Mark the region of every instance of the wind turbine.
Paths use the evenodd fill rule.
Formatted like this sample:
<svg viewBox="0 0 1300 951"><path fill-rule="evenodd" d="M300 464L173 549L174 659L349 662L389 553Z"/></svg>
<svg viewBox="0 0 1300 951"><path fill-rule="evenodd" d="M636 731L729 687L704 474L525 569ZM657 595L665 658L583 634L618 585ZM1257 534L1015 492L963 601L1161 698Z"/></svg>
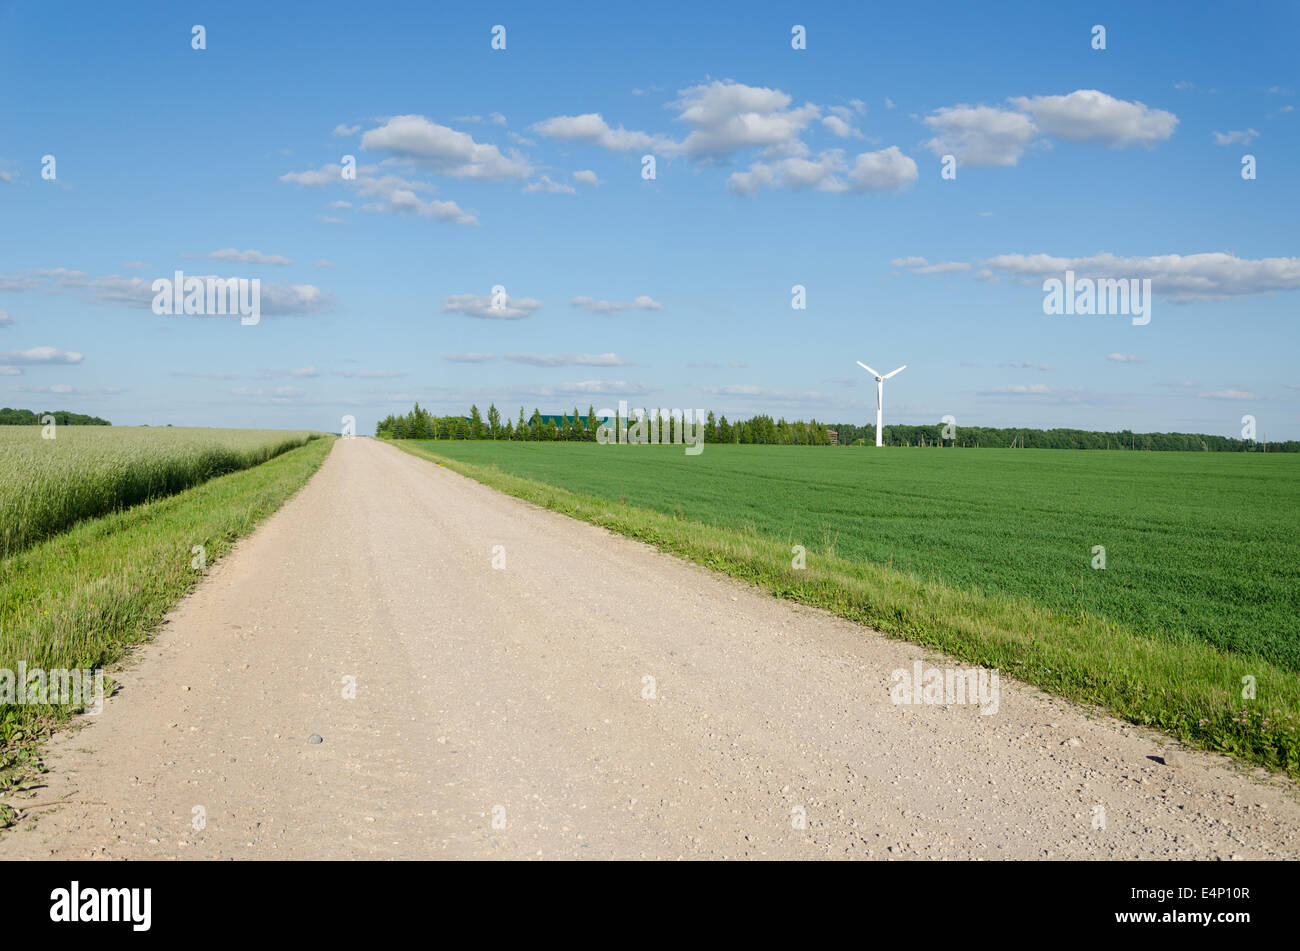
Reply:
<svg viewBox="0 0 1300 951"><path fill-rule="evenodd" d="M901 366L888 374L882 375L861 361L857 361L858 365L873 375L877 383L876 447L882 446L883 404L883 382L905 369L906 365Z"/></svg>

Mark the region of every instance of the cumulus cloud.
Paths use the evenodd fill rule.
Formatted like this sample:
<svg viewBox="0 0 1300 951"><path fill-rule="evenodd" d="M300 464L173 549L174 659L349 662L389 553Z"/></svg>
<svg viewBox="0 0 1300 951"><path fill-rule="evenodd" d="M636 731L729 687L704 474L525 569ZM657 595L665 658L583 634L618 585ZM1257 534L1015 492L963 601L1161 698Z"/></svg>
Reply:
<svg viewBox="0 0 1300 951"><path fill-rule="evenodd" d="M846 162L843 150L833 149L824 151L814 158L792 157L773 162L754 162L746 172L734 172L728 180L728 189L740 195L751 195L765 187L784 187L796 190L807 188L834 193L898 190L916 181L918 176L916 162L894 146L882 150L858 155L851 166Z"/></svg>
<svg viewBox="0 0 1300 951"><path fill-rule="evenodd" d="M1080 276L1120 279L1151 278L1153 292L1176 302L1213 300L1300 288L1300 257L1243 259L1225 252L1186 255L1175 254L1145 257L1122 257L1107 253L1077 258L1056 257L1044 254L1006 254L993 257L986 262L990 268L1019 277L1038 279L1061 276L1068 269Z"/></svg>
<svg viewBox="0 0 1300 951"><path fill-rule="evenodd" d="M1062 140L1095 143L1117 148L1139 145L1149 146L1172 137L1179 120L1173 113L1148 107L1139 101L1123 101L1094 89L1076 91L1064 96L1013 97L1008 101L1022 111L1030 114L1041 129Z"/></svg>
<svg viewBox="0 0 1300 951"><path fill-rule="evenodd" d="M345 124L339 124L333 129L333 134L337 136L348 136L353 135L360 131L361 127L360 125L349 126Z"/></svg>
<svg viewBox="0 0 1300 951"><path fill-rule="evenodd" d="M414 215L450 221L465 225L478 225L477 217L461 209L456 202L421 198L416 192L434 192L433 186L426 183L408 180L392 174L379 177L359 176L353 183L359 195L373 200L361 206L363 211L375 211L403 215Z"/></svg>
<svg viewBox="0 0 1300 951"><path fill-rule="evenodd" d="M838 115L826 115L821 120L822 124L835 135L841 138L862 138L862 133L855 128L847 121Z"/></svg>
<svg viewBox="0 0 1300 951"><path fill-rule="evenodd" d="M547 193L576 194L576 190L573 186L563 183L556 182L547 175L543 174L538 179L531 182L523 189L525 193L534 193L538 192Z"/></svg>
<svg viewBox="0 0 1300 951"><path fill-rule="evenodd" d="M1085 392L1084 387L1071 387L1053 386L1045 384L1021 384L993 387L978 391L978 395L985 396L1005 396L1059 399L1065 401L1077 401L1079 395Z"/></svg>
<svg viewBox="0 0 1300 951"><path fill-rule="evenodd" d="M499 306L493 306L493 300L490 295L456 294L444 298L441 309L443 313L456 313L482 319L506 319L510 320L527 318L541 308L542 303L536 299L526 298L515 298L505 295Z"/></svg>
<svg viewBox="0 0 1300 951"><path fill-rule="evenodd" d="M654 392L657 388L643 382L587 380L544 386L526 386L512 387L512 392L518 395L537 396L543 397L585 395L600 395L629 397L643 395Z"/></svg>
<svg viewBox="0 0 1300 951"><path fill-rule="evenodd" d="M640 295L631 302L627 303L594 299L586 296L578 296L571 299L570 305L595 313L610 314L632 309L657 311L662 309L663 305L647 295Z"/></svg>
<svg viewBox="0 0 1300 951"><path fill-rule="evenodd" d="M678 91L680 98L669 105L681 109L678 118L692 129L680 146L686 154L699 157L724 157L744 148L761 147L778 154L796 149L800 134L810 122L820 117L821 109L810 102L791 110L792 97L780 90L750 86L728 80L699 85Z"/></svg>
<svg viewBox="0 0 1300 951"><path fill-rule="evenodd" d="M970 270L972 266L970 263L957 261L929 263L925 257L912 256L903 258L897 258L890 261L893 267L905 268L916 274L930 274L960 272Z"/></svg>
<svg viewBox="0 0 1300 951"><path fill-rule="evenodd" d="M553 117L534 124L530 130L553 140L564 142L580 142L599 146L614 151L626 151L635 150L674 153L679 151L679 146L666 136L628 130L621 125L616 128L609 125L598 112L578 115Z"/></svg>
<svg viewBox="0 0 1300 951"><path fill-rule="evenodd" d="M844 405L841 399L832 395L816 391L809 391L794 393L775 390L755 385L743 384L729 384L727 385L701 387L701 391L716 396L747 400L760 400L772 403L808 403L819 404L828 403Z"/></svg>
<svg viewBox="0 0 1300 951"><path fill-rule="evenodd" d="M972 106L961 104L936 110L922 120L937 134L925 144L936 155L953 154L962 165L981 166L1015 166L1029 144L1039 133L1033 121L1023 113L986 106Z"/></svg>
<svg viewBox="0 0 1300 951"><path fill-rule="evenodd" d="M319 187L344 181L342 177L342 166L334 164L322 165L319 169L310 169L300 172L289 172L279 176L279 181L310 187Z"/></svg>
<svg viewBox="0 0 1300 951"><path fill-rule="evenodd" d="M1253 129L1231 131L1227 133L1213 132L1212 134L1215 144L1219 146L1239 145L1246 146L1259 136L1258 132Z"/></svg>
<svg viewBox="0 0 1300 951"><path fill-rule="evenodd" d="M256 250L250 250L240 251L233 248L229 248L210 252L207 256L212 259L238 263L251 263L284 266L293 264L293 260L280 255L266 254Z"/></svg>
<svg viewBox="0 0 1300 951"><path fill-rule="evenodd" d="M576 182L587 185L598 186L603 183L598 177L596 172L591 170L578 170L573 173L573 177Z"/></svg>
<svg viewBox="0 0 1300 951"><path fill-rule="evenodd" d="M1120 100L1096 90L1077 90L1065 95L1008 98L1011 109L963 104L937 109L922 120L937 134L925 144L936 155L953 154L961 164L975 166L1015 166L1028 147L1043 135L1066 141L1099 144L1114 148L1151 146L1172 136L1179 120L1173 113L1148 107L1142 102Z"/></svg>
<svg viewBox="0 0 1300 951"><path fill-rule="evenodd" d="M504 356L508 361L538 366L585 366L602 367L631 366L635 364L613 353L595 354L567 354L508 353Z"/></svg>
<svg viewBox="0 0 1300 951"><path fill-rule="evenodd" d="M419 193L434 193L437 189L429 183L407 179L394 174L378 175L379 166L362 166L357 169L357 178L349 180L342 179L340 165L327 165L320 169L286 173L280 176L280 181L311 187L339 184L350 186L360 197L372 200L362 206L362 210L403 215L410 214L467 225L478 225L477 218L459 207L456 202L421 198ZM339 218L326 215L316 215L317 219L327 223L341 223ZM341 199L331 203L330 208L351 208L352 204Z"/></svg>
<svg viewBox="0 0 1300 951"><path fill-rule="evenodd" d="M156 292L152 288L152 279L114 275L92 278L83 273L57 269L44 272L30 271L26 273L38 281L44 280L48 291L55 293L64 288L79 289L97 303L151 309ZM333 302L331 296L313 284L276 284L263 281L261 285L261 316L308 315L327 311ZM237 278L214 275L187 274L186 278L233 280ZM170 272L161 276L170 280L174 276Z"/></svg>
<svg viewBox="0 0 1300 951"><path fill-rule="evenodd" d="M1252 392L1240 389L1234 387L1224 390L1198 394L1199 398L1229 401L1257 400L1266 398L1268 397L1262 397Z"/></svg>
<svg viewBox="0 0 1300 951"><path fill-rule="evenodd" d="M38 346L27 350L4 352L0 352L0 364L11 365L20 365L77 364L82 362L84 356L78 352L67 351L50 346Z"/></svg>
<svg viewBox="0 0 1300 951"><path fill-rule="evenodd" d="M397 158L406 160L436 173L453 177L487 181L510 180L527 180L533 173L533 168L523 156L515 152L504 155L496 145L476 142L470 135L433 122L422 115L403 115L390 118L381 126L363 133L360 146L364 149L385 152Z"/></svg>

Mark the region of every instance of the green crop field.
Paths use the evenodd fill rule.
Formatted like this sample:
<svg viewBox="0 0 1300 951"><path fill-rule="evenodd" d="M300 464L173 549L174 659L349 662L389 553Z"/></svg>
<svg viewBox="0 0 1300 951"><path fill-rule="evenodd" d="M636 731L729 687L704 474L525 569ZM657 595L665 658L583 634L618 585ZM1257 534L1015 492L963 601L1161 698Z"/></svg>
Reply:
<svg viewBox="0 0 1300 951"><path fill-rule="evenodd" d="M627 531L770 586L780 593L827 606L893 633L999 665L1050 689L1099 702L1139 722L1154 722L1226 751L1261 745L1239 736L1248 721L1270 735L1257 759L1295 764L1300 675L1300 456L1251 454L901 449L708 445L701 456L687 457L681 447L438 441L414 445L487 482L514 475L599 501L607 512L632 507L674 520ZM832 563L841 577L870 566L881 586L873 604L813 590L810 578ZM925 606L913 581L979 601L982 634ZM728 532L775 542L768 550L787 563L768 568L728 556L737 545ZM1241 701L1240 677L1267 670L1273 681L1267 710ZM1061 628L1058 666L1028 662L1056 626ZM808 572L790 572L788 551L797 544L806 547ZM1024 624L1024 640L1005 644L1006 628ZM1095 545L1105 547L1105 569L1093 568Z"/></svg>
<svg viewBox="0 0 1300 951"><path fill-rule="evenodd" d="M0 426L0 559L58 533L83 520L178 492L217 476L259 464L320 435L295 431L177 428L132 428L89 426L57 426L49 439L40 426Z"/></svg>

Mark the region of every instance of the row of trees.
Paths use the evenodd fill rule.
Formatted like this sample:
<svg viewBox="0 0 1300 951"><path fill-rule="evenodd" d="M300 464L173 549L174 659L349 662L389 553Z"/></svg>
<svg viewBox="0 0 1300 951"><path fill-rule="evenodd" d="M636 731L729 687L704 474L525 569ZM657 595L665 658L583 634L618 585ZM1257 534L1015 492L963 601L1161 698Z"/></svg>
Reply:
<svg viewBox="0 0 1300 951"><path fill-rule="evenodd" d="M1245 451L1300 452L1300 441L1269 443L1204 434L1170 433L1135 433L1129 430L1110 432L1058 428L1048 430L1015 428L953 427L951 439L943 439L944 423L923 426L891 425L883 427L882 440L888 446L922 446L1006 448L1029 448L1115 450L1236 452ZM846 445L864 443L874 445L875 435L874 425L841 424L837 427L840 443Z"/></svg>
<svg viewBox="0 0 1300 951"><path fill-rule="evenodd" d="M491 405L485 419L476 405L472 406L469 416L435 416L417 404L404 416L389 415L377 424L376 436L398 439L451 439L595 442L598 427L606 422L591 406L584 416L575 407L572 415L543 415L536 408L529 417L521 405L517 422L503 421L495 405ZM803 445L830 445L829 428L813 420L809 422L780 420L764 415L733 423L709 411L704 422L704 442L709 443ZM664 416L662 441L671 441L678 425L675 418ZM628 420L618 420L616 415L608 418L608 426L628 425Z"/></svg>
<svg viewBox="0 0 1300 951"><path fill-rule="evenodd" d="M453 439L557 441L595 441L598 420L592 407L584 417L575 408L572 415L544 416L536 408L529 418L521 405L517 422L503 421L496 405L490 405L486 419L476 405L472 406L469 416L435 416L417 404L404 416L389 415L379 422L376 429L376 436L399 439Z"/></svg>
<svg viewBox="0 0 1300 951"><path fill-rule="evenodd" d="M1065 429L1044 430L1012 428L952 427L949 438L944 438L944 423L920 426L890 425L883 428L882 439L890 446L1147 450L1164 451L1264 451L1265 445L1254 441L1202 434L1106 432ZM491 405L485 418L476 405L471 407L469 416L435 416L417 404L405 416L389 415L377 424L377 436L399 439L446 439L595 442L598 427L604 422L591 407L582 415L575 406L572 415L544 415L536 408L529 417L521 405L517 421L504 420L495 405ZM708 444L830 445L830 430L837 431L839 445L874 445L874 425L842 424L830 427L815 420L794 422L762 415L734 422L709 412L704 421L704 441ZM1267 443L1267 451L1300 452L1300 442ZM663 441L669 441L678 424L665 416ZM629 422L612 416L607 421L611 427Z"/></svg>
<svg viewBox="0 0 1300 951"><path fill-rule="evenodd" d="M39 413L23 409L6 408L0 408L0 425L43 425L43 416L52 416L57 425L95 425L108 426L112 424L108 421L97 417L63 411L45 411Z"/></svg>

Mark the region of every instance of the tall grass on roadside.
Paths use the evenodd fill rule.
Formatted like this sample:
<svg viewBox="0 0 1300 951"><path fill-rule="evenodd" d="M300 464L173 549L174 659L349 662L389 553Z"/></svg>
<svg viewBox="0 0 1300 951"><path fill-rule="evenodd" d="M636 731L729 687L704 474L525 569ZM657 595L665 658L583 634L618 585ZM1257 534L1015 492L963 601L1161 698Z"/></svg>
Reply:
<svg viewBox="0 0 1300 951"><path fill-rule="evenodd" d="M63 534L0 560L0 669L14 670L21 660L31 669L86 669L109 666L127 646L144 641L166 613L203 576L192 567L192 546L203 545L208 561L215 560L302 487L329 453L334 438L321 438L256 466L154 501L81 524ZM0 705L0 752L40 721L64 716L71 711L50 707Z"/></svg>
<svg viewBox="0 0 1300 951"><path fill-rule="evenodd" d="M320 436L317 432L182 428L56 427L53 439L42 438L42 427L28 426L0 426L0 559L65 530L81 521L179 492L218 476L255 466Z"/></svg>

